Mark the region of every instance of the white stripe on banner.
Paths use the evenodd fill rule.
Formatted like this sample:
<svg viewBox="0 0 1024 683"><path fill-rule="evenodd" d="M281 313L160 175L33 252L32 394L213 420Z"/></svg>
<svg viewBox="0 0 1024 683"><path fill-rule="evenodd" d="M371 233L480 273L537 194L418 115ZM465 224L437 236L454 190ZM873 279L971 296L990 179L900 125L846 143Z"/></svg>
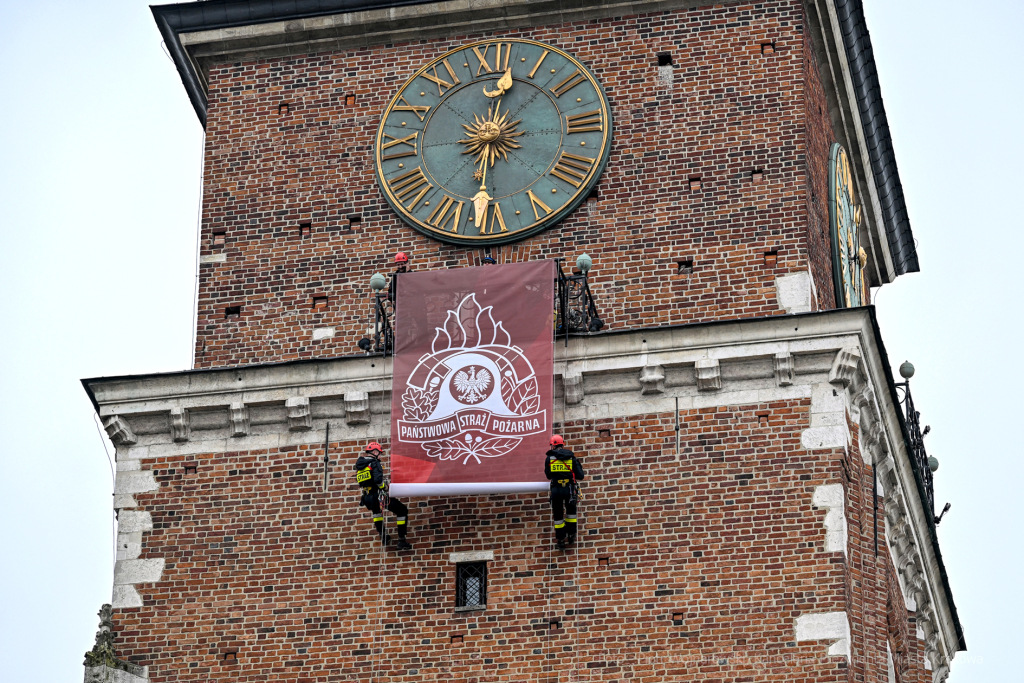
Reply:
<svg viewBox="0 0 1024 683"><path fill-rule="evenodd" d="M497 482L475 483L392 483L389 488L390 494L397 497L463 496L468 495L511 494L548 491L550 484L545 482Z"/></svg>

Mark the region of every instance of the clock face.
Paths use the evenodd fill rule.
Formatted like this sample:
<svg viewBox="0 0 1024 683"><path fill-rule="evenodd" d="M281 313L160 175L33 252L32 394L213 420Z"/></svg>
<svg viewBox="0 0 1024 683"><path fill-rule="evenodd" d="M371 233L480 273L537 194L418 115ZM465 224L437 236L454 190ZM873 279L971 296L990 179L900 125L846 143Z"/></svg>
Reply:
<svg viewBox="0 0 1024 683"><path fill-rule="evenodd" d="M552 46L525 40L493 40L471 43L443 55L423 66L404 84L385 110L375 141L377 180L389 204L413 227L437 239L456 244L486 245L506 243L532 235L562 220L584 200L595 185L607 160L612 135L609 103L594 76L572 56Z"/></svg>
<svg viewBox="0 0 1024 683"><path fill-rule="evenodd" d="M866 255L859 242L859 229L862 219L861 210L855 199L854 185L847 155L844 148L837 143L832 146L830 157L830 226L833 260L833 268L837 307L856 307L865 304L863 269L866 262Z"/></svg>

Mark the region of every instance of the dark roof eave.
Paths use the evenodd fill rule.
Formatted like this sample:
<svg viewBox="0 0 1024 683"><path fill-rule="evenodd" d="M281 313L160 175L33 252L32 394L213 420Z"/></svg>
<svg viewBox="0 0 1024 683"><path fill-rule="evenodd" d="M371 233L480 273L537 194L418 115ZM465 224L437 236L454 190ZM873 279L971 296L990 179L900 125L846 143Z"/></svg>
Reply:
<svg viewBox="0 0 1024 683"><path fill-rule="evenodd" d="M864 137L884 220L886 237L896 276L920 270L916 245L912 232L880 88L873 50L863 11L863 0L836 0L835 5L841 28L845 50L855 93Z"/></svg>

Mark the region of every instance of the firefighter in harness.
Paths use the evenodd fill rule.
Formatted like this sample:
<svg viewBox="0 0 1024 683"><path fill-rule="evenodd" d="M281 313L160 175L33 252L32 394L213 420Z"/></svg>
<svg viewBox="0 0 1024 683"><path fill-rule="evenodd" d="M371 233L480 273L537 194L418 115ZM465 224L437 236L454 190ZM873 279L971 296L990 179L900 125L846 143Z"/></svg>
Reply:
<svg viewBox="0 0 1024 683"><path fill-rule="evenodd" d="M546 452L545 473L550 482L550 499L555 530L557 547L562 550L576 541L577 521L576 517L579 494L578 482L585 478L584 471L579 461L572 452L564 448L564 439L558 435L552 435L550 442L550 450Z"/></svg>
<svg viewBox="0 0 1024 683"><path fill-rule="evenodd" d="M358 458L354 466L356 481L362 492L360 503L373 513L373 522L377 532L380 536L382 545L387 545L390 539L385 529L383 509L387 509L395 515L399 539L397 545L399 551L413 548L406 540L408 507L399 500L388 496L388 485L385 479L382 465L379 459L382 452L381 444L371 441L366 448L366 453Z"/></svg>

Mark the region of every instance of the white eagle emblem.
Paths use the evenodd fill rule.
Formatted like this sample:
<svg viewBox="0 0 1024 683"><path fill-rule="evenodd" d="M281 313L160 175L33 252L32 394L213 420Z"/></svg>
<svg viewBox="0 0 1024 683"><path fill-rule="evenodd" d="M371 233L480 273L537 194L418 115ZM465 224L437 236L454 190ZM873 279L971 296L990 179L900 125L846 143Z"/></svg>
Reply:
<svg viewBox="0 0 1024 683"><path fill-rule="evenodd" d="M491 382L491 375L487 369L481 368L478 374L476 366L470 366L468 374L465 369L461 370L455 375L453 382L459 393L458 399L465 403L478 403L486 397L488 388Z"/></svg>

